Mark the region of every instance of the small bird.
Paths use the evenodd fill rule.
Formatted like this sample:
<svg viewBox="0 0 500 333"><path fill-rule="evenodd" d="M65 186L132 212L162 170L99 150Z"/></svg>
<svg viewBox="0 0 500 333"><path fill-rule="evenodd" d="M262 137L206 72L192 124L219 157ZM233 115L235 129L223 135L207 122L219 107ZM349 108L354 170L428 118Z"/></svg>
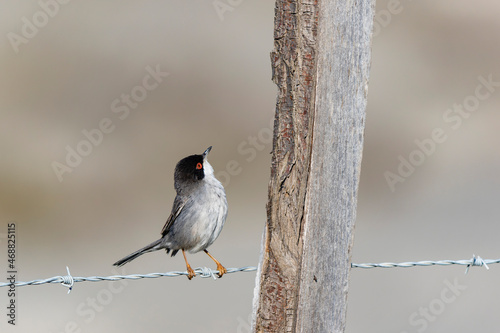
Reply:
<svg viewBox="0 0 500 333"><path fill-rule="evenodd" d="M174 201L171 213L161 232L161 238L116 262L112 265L121 266L148 252L165 249L167 254L172 251L171 256L175 256L180 249L182 251L186 264L189 281L196 275L187 260L185 252L195 253L202 250L217 264L218 276L221 277L228 271L206 250L218 237L226 220L228 207L224 187L214 176L214 170L207 160L207 156L213 146L209 146L201 155L191 155L179 161L175 167L174 178L174 186L177 194Z"/></svg>

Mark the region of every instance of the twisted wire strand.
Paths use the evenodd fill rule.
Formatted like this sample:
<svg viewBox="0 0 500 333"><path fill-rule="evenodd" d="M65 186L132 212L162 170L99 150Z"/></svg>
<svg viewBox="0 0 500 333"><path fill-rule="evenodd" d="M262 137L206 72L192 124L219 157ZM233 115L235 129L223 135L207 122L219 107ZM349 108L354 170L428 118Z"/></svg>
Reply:
<svg viewBox="0 0 500 333"><path fill-rule="evenodd" d="M64 276L56 276L44 279L37 279L25 282L15 282L13 286L18 287L30 285L40 285L45 284L58 283L68 287L70 291L74 284L78 282L91 282L112 281L125 280L123 279L135 280L151 278L185 276L189 274L185 271L174 271L162 273L137 274L123 275L101 276L79 277L71 276L71 275L67 266L68 275ZM211 277L216 279L216 276L219 272L206 267L195 268L194 270L197 275L203 278L207 278ZM257 267L250 266L237 268L228 268L226 273L247 272L255 271ZM0 283L0 287L6 287L11 286L11 283Z"/></svg>
<svg viewBox="0 0 500 333"><path fill-rule="evenodd" d="M186 276L189 274L185 271L174 271L162 273L138 274L105 276L75 277L71 275L67 266L67 275L63 276L57 276L45 279L37 279L25 282L15 282L13 286L18 287L30 285L37 285L57 283L69 288L68 289L68 294L71 290L76 282L90 282L115 281L127 279L132 280L166 277ZM500 259L483 259L479 256L473 255L472 259L462 260L451 260L429 261L409 262L393 263L389 262L379 263L364 263L360 264L352 263L350 267L367 269L374 268L405 268L419 266L436 266L463 265L467 266L465 273L467 273L470 267L475 266L483 266L487 269L489 269L488 265L500 263ZM206 267L199 267L194 270L197 275L203 278L212 278L216 279L216 276L219 272ZM237 268L228 268L226 273L247 272L257 271L257 267L252 266ZM0 283L0 287L5 287L12 286L12 283Z"/></svg>
<svg viewBox="0 0 500 333"><path fill-rule="evenodd" d="M463 265L467 266L466 273L471 266L483 266L487 269L489 269L488 265L500 263L500 259L483 259L478 256L473 256L473 259L463 260L451 260L429 261L410 262L394 263L389 262L381 263L368 263L358 264L352 263L350 267L357 268L362 268L366 269L373 268L405 268L419 266L434 266Z"/></svg>

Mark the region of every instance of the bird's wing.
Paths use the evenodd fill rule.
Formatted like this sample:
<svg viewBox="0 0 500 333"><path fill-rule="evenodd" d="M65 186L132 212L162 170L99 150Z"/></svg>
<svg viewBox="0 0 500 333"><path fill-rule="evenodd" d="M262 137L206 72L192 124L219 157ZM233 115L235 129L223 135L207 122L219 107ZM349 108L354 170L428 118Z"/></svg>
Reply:
<svg viewBox="0 0 500 333"><path fill-rule="evenodd" d="M163 228L161 232L162 237L164 237L169 231L171 227L176 219L180 214L185 205L188 200L188 198L186 197L176 196L172 209L172 211Z"/></svg>

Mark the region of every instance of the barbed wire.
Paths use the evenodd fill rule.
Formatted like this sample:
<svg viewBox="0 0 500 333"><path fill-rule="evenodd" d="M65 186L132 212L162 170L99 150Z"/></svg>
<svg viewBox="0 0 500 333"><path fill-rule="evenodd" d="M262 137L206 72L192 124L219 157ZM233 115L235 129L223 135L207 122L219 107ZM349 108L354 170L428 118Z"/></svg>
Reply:
<svg viewBox="0 0 500 333"><path fill-rule="evenodd" d="M18 287L32 285L53 284L51 283L61 284L68 288L69 294L76 282L90 282L115 281L127 279L132 280L166 277L186 276L189 274L185 271L176 271L161 273L140 274L120 275L105 276L77 277L72 276L67 266L67 275L61 276L56 276L45 279L40 279L24 282L15 282L13 286ZM389 262L381 263L364 263L360 264L352 263L350 267L367 269L374 268L406 268L418 266L436 266L463 265L467 266L465 273L467 273L470 267L475 266L483 266L487 269L489 269L488 265L500 263L500 259L483 259L479 256L473 255L472 259L462 260L450 260L428 261L393 263ZM217 279L216 276L219 272L206 267L199 267L194 270L197 276L204 278L212 278ZM247 272L257 271L257 267L253 266L247 266L239 268L228 268L226 273ZM7 287L12 286L12 283L0 283L0 287Z"/></svg>
<svg viewBox="0 0 500 333"><path fill-rule="evenodd" d="M72 290L74 283L79 282L91 282L112 281L125 280L123 279L135 280L153 278L165 277L188 276L188 271L176 271L161 273L138 274L103 276L79 277L75 277L71 275L68 267L66 267L68 275L62 276L57 276L45 279L40 279L24 282L15 282L13 286L18 287L30 285L38 285L56 283L62 284L64 286L69 288L68 293ZM194 270L197 276L204 278L212 277L212 278L217 279L216 274L220 273L216 270L213 270L207 267L199 267ZM246 272L255 271L257 268L253 266L246 266L248 267L234 268L228 268L226 274L238 272ZM11 286L13 283L0 283L0 287L4 287Z"/></svg>
<svg viewBox="0 0 500 333"><path fill-rule="evenodd" d="M368 263L358 264L352 263L350 267L357 268L362 268L366 269L373 268L405 268L419 266L438 266L459 265L463 265L467 266L465 273L467 273L471 266L483 266L487 269L489 269L488 265L493 264L500 263L500 259L483 259L479 256L473 255L473 259L463 260L451 260L429 261L410 262L394 263L389 262L376 264L374 263Z"/></svg>

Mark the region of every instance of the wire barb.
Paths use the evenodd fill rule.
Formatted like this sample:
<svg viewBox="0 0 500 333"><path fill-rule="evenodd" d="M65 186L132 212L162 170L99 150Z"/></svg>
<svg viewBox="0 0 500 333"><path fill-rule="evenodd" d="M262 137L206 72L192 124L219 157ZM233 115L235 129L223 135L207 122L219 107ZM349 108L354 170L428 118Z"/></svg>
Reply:
<svg viewBox="0 0 500 333"><path fill-rule="evenodd" d="M467 267L465 273L466 275L468 272L470 267L473 266L485 266L486 269L489 270L489 268L485 261L479 256L476 257L473 253L473 258L471 259L471 263L467 265Z"/></svg>
<svg viewBox="0 0 500 333"><path fill-rule="evenodd" d="M201 270L200 274L203 278L207 277L211 277L215 280L217 279L215 275L213 270L207 267L202 267Z"/></svg>
<svg viewBox="0 0 500 333"><path fill-rule="evenodd" d="M66 287L68 287L68 294L71 292L74 284L74 280L73 277L72 277L68 266L66 266L67 271L67 275L65 276L59 276L59 277L61 280L61 284Z"/></svg>

